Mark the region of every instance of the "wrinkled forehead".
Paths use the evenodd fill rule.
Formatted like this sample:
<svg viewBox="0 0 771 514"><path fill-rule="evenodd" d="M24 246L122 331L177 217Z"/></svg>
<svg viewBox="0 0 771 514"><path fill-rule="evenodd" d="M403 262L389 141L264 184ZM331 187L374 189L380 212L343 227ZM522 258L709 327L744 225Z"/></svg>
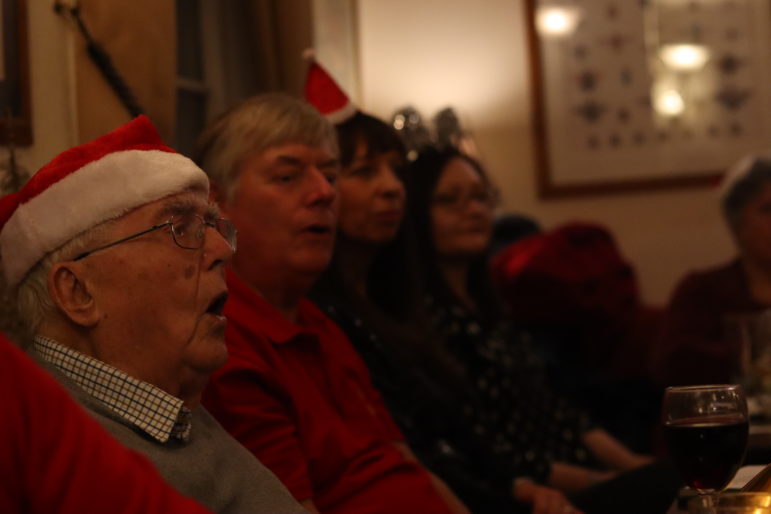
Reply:
<svg viewBox="0 0 771 514"><path fill-rule="evenodd" d="M140 212L156 222L164 221L172 216L190 213L194 213L202 215L206 214L212 209L216 210L216 207L210 202L208 193L202 188L194 188L175 194L167 196L139 207L134 212Z"/></svg>
<svg viewBox="0 0 771 514"><path fill-rule="evenodd" d="M311 144L300 142L291 142L283 144L274 145L253 153L249 161L258 160L263 160L271 164L323 165L335 165L339 162L337 150L336 146L332 146L324 144Z"/></svg>

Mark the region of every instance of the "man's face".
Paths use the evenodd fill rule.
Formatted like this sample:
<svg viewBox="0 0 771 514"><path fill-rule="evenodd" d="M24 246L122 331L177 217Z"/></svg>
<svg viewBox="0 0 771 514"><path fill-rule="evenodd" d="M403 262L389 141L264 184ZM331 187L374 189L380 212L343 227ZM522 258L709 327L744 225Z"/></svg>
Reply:
<svg viewBox="0 0 771 514"><path fill-rule="evenodd" d="M337 209L337 197L335 184L339 171L338 159L329 147L310 147L304 144L290 143L270 148L245 160L241 167L235 194L223 207L223 212L231 219L239 233L239 248L232 264L238 275L255 288L281 294L276 289L295 287L299 284L311 284L328 265L333 250Z"/></svg>
<svg viewBox="0 0 771 514"><path fill-rule="evenodd" d="M211 227L206 227L203 245L199 250L184 249L176 245L168 226L94 254L81 261L86 278L102 318L94 329L99 335L100 346L93 349L94 356L124 371L132 376L149 382L183 399L200 392L209 373L223 364L228 356L224 341L225 318L221 315L226 293L223 267L232 257L232 250L223 237ZM105 235L107 241L127 236L168 220L172 215L193 212L210 219L217 216L204 192L186 192L155 201L133 211L116 221Z"/></svg>

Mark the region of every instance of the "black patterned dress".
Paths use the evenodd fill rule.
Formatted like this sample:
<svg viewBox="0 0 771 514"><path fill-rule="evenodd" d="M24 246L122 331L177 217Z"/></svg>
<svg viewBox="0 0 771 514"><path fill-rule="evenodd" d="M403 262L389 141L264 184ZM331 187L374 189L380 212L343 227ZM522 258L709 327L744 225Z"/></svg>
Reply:
<svg viewBox="0 0 771 514"><path fill-rule="evenodd" d="M511 494L513 479L526 477L542 483L546 482L550 469L550 463L544 459L534 459L530 462L518 458L511 452L492 445L492 431L481 425L473 428L463 412L477 411L471 406L480 404L472 395L461 398L442 386L431 370L400 359L389 343L371 329L360 315L357 303L344 301L329 294L316 294L311 297L338 325L346 334L369 368L374 385L381 393L390 412L404 434L409 445L421 462L443 479L474 513L505 513L530 512L530 508L515 502ZM473 392L470 384L464 384L464 391Z"/></svg>
<svg viewBox="0 0 771 514"><path fill-rule="evenodd" d="M597 463L582 442L581 435L594 426L588 415L570 404L566 399L552 392L546 384L544 368L533 340L527 332L519 331L504 323L483 323L467 309L457 304L444 305L429 297L427 301L435 328L443 335L447 350L464 366L467 376L475 386L480 404L466 407L465 414L476 431L489 431L497 451L511 454L517 466L526 466L544 460L551 462L557 461L595 467Z"/></svg>

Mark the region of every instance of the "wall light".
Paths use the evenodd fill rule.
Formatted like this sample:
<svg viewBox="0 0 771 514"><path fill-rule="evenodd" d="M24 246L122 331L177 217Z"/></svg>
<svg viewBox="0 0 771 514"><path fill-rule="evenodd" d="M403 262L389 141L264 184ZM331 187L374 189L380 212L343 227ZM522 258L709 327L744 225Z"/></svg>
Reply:
<svg viewBox="0 0 771 514"><path fill-rule="evenodd" d="M659 51L659 55L663 62L671 69L677 71L693 71L702 68L709 58L710 54L709 50L703 45L691 44L668 44L661 47Z"/></svg>
<svg viewBox="0 0 771 514"><path fill-rule="evenodd" d="M672 87L662 87L654 89L654 107L657 112L663 116L672 117L682 114L685 108L685 104L682 96L678 90Z"/></svg>
<svg viewBox="0 0 771 514"><path fill-rule="evenodd" d="M581 12L579 8L571 6L551 6L539 8L537 18L537 23L539 30L544 36L561 37L569 35L573 33L579 21Z"/></svg>

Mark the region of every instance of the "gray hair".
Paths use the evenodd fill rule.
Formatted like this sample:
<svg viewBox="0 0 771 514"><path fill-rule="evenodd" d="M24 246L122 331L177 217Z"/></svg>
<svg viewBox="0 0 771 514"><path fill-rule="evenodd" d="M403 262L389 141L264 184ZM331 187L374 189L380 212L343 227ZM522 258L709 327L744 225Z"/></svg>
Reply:
<svg viewBox="0 0 771 514"><path fill-rule="evenodd" d="M732 230L736 230L740 221L740 213L745 206L758 194L766 183L771 182L771 160L756 158L744 175L736 181L724 195L722 201L722 208L723 214L729 226Z"/></svg>
<svg viewBox="0 0 771 514"><path fill-rule="evenodd" d="M49 274L52 268L56 264L73 258L101 240L107 229L115 220L109 220L83 232L58 248L49 253L38 262L20 283L15 294L18 315L27 331L31 334L35 334L43 322L51 318L57 309L50 295L47 283Z"/></svg>
<svg viewBox="0 0 771 514"><path fill-rule="evenodd" d="M337 155L337 143L334 128L313 106L283 93L266 93L248 99L215 120L199 135L194 153L194 159L213 181L221 187L226 199L232 199L238 179L239 169L244 160L271 147L292 143L299 143L314 147L327 146Z"/></svg>

